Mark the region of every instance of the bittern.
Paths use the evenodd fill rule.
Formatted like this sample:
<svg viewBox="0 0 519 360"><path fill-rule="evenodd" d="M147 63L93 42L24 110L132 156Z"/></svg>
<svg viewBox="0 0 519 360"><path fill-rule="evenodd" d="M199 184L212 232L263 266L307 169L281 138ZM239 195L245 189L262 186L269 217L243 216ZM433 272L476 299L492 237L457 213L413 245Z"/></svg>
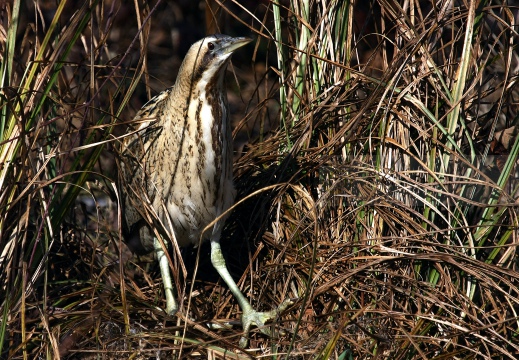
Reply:
<svg viewBox="0 0 519 360"><path fill-rule="evenodd" d="M166 312L172 316L178 309L178 304L174 295L168 259L165 253L167 249L157 235L168 240L177 242L180 247L192 244L198 245L201 238L211 240L211 262L238 301L242 311L242 325L246 337L252 324L261 327L294 302L290 299L285 300L277 309L267 312L256 312L238 287L228 271L220 246L220 238L226 215L219 219L210 229L203 233L204 228L228 210L234 202L235 192L233 186L231 129L227 99L224 83L225 70L234 51L250 42L251 39L241 37L235 38L219 34L204 38L191 46L181 65L174 85L148 102L135 116L137 127L123 142L120 154L120 164L125 222L123 226L129 244L138 244L148 251L154 250L160 267L166 299ZM248 343L245 336L239 341L242 348ZM262 332L269 333L264 327Z"/></svg>

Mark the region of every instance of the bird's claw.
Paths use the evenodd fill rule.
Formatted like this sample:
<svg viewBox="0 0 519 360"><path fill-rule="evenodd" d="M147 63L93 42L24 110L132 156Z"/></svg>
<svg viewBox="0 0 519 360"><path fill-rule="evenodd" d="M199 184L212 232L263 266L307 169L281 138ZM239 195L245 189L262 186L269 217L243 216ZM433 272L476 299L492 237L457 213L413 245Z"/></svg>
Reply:
<svg viewBox="0 0 519 360"><path fill-rule="evenodd" d="M262 312L258 312L251 308L244 311L241 318L243 329L244 334L241 338L238 345L242 348L246 347L248 343L248 336L251 326L253 325L257 326L262 333L268 336L271 336L271 333L268 327L264 326L267 321L275 319L290 306L294 304L297 299L288 298L283 301L277 308L270 311Z"/></svg>

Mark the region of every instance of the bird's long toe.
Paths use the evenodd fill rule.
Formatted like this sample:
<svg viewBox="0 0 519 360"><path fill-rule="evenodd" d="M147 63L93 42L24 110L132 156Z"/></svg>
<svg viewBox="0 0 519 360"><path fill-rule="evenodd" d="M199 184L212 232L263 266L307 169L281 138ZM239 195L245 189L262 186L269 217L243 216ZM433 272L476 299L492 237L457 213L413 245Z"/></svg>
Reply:
<svg viewBox="0 0 519 360"><path fill-rule="evenodd" d="M257 326L261 332L268 336L271 336L271 333L268 327L265 326L265 323L278 317L280 313L284 312L288 307L294 304L297 299L288 298L283 301L277 308L270 311L264 312L259 312L251 308L243 312L241 320L244 334L241 338L239 344L241 348L245 348L248 343L248 336L252 325Z"/></svg>

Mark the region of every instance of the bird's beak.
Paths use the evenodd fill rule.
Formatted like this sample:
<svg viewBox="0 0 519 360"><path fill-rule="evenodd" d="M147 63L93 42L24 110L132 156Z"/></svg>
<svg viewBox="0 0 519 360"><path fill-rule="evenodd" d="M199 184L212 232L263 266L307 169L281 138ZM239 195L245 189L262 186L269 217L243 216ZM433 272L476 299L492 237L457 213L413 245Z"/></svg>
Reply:
<svg viewBox="0 0 519 360"><path fill-rule="evenodd" d="M238 38L233 38L228 41L222 48L222 52L225 54L229 54L233 52L237 49L247 44L253 40L251 38L241 37L236 37Z"/></svg>

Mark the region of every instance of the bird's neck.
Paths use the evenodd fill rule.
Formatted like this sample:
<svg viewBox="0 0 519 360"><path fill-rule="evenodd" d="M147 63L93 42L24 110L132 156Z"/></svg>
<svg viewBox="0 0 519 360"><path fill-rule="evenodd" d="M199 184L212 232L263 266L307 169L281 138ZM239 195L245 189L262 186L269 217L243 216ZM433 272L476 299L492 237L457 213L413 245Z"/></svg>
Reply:
<svg viewBox="0 0 519 360"><path fill-rule="evenodd" d="M224 87L224 80L226 64L223 67L215 68L214 69L208 68L197 77L192 76L197 72L187 71L182 71L177 77L176 83L174 87L176 91L170 95L178 102L182 101L186 105L190 102L197 99L201 94L205 94L209 96L213 94L225 94ZM183 66L181 70L185 70Z"/></svg>

